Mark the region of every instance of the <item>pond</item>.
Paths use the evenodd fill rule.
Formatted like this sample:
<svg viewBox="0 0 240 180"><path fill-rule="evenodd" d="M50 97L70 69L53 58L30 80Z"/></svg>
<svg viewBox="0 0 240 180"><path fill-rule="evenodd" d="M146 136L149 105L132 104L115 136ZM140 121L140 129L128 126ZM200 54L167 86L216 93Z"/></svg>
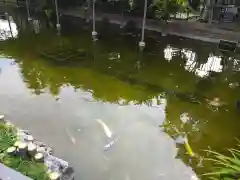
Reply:
<svg viewBox="0 0 240 180"><path fill-rule="evenodd" d="M10 23L14 33L9 33L8 20L0 19L0 30L1 34L0 51L0 112L21 128L29 130L38 138L53 146L55 150L55 154L71 163L76 171L76 179L97 180L174 180L196 180L198 175L211 171L211 164L202 160L209 155L204 150L208 149L226 153L226 148L235 148L240 134L239 112L236 107L236 102L240 95L240 62L238 54L223 54L217 50L216 45L168 36L160 38L158 34L147 32L147 48L141 53L137 46L139 37L128 33L119 32L119 28L110 25L96 24L101 35L98 41L92 43L90 26L86 25L79 19L67 17L62 17L62 33L59 37L53 30L45 28L45 21L41 20L42 29L40 34L35 35L27 22L27 18L21 14L13 15L13 19ZM191 154L184 145L186 138L193 152Z"/></svg>

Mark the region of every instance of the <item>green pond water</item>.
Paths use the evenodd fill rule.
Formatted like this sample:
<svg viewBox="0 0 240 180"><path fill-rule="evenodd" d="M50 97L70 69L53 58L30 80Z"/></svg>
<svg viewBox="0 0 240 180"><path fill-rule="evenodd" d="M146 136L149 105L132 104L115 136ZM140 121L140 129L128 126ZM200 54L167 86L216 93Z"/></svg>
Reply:
<svg viewBox="0 0 240 180"><path fill-rule="evenodd" d="M141 53L137 46L140 37L120 34L119 29L114 26L97 24L97 28L101 35L100 39L94 43L91 39L91 31L88 26L83 26L79 19L69 18L63 18L63 33L59 37L53 30L45 29L43 20L40 35L34 35L31 28L27 25L25 17L18 15L11 24L12 34L9 30L8 22L4 19L0 20L0 30L1 34L0 51L0 113L17 125L32 132L36 138L44 141L54 147L56 155L70 162L76 171L76 179L94 180L194 180L203 173L211 171L211 163L205 162L204 158L209 156L204 150L208 149L225 153L227 148L235 148L240 134L240 115L236 107L236 102L240 95L240 62L238 54L221 54L215 45L172 37L161 37L157 34L147 32L147 48ZM183 142L186 137L195 155L191 157L185 148ZM110 142L116 141L110 148L104 147Z"/></svg>

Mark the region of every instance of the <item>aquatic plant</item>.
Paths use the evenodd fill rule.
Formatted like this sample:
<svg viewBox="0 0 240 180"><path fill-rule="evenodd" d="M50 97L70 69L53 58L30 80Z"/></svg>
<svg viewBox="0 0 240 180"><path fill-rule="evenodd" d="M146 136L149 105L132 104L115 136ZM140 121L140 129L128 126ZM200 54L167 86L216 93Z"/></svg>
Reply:
<svg viewBox="0 0 240 180"><path fill-rule="evenodd" d="M16 140L16 134L14 128L10 126L8 126L2 123L0 123L0 153L4 151L8 148L13 145Z"/></svg>
<svg viewBox="0 0 240 180"><path fill-rule="evenodd" d="M205 159L213 163L213 172L208 173L204 174L204 176L208 176L210 179L217 180L221 179L224 180L239 180L240 178L240 150L236 149L230 149L227 151L229 151L231 155L226 155L213 151L207 150L206 152L210 153L210 155L214 156L211 158L207 158ZM240 145L237 146L240 147Z"/></svg>
<svg viewBox="0 0 240 180"><path fill-rule="evenodd" d="M16 130L13 126L5 124L0 122L0 163L1 163L9 167L14 169L19 172L35 180L48 180L47 169L42 163L37 163L32 160L28 158L23 158L19 156L16 156L8 155L6 151L9 147L13 146L17 139Z"/></svg>
<svg viewBox="0 0 240 180"><path fill-rule="evenodd" d="M4 154L3 153L1 159L0 157L0 162L9 167L14 169L19 172L35 180L48 180L48 176L46 172L47 169L46 168L44 165L44 164L34 162L34 161L28 159L24 159L20 157L16 156L12 156Z"/></svg>

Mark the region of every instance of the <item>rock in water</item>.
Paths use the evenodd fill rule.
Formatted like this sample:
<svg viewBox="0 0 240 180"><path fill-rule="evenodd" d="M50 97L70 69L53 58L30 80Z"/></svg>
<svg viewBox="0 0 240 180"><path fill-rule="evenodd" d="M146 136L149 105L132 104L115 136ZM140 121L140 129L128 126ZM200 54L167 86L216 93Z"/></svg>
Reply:
<svg viewBox="0 0 240 180"><path fill-rule="evenodd" d="M44 155L41 153L37 153L34 157L35 161L40 162L44 162Z"/></svg>
<svg viewBox="0 0 240 180"><path fill-rule="evenodd" d="M72 167L68 167L63 173L61 177L61 180L74 180L74 171Z"/></svg>
<svg viewBox="0 0 240 180"><path fill-rule="evenodd" d="M18 145L18 155L20 155L22 157L26 157L27 148L27 144L24 142L20 142Z"/></svg>
<svg viewBox="0 0 240 180"><path fill-rule="evenodd" d="M28 146L28 155L33 158L37 153L37 148L33 143L29 143Z"/></svg>

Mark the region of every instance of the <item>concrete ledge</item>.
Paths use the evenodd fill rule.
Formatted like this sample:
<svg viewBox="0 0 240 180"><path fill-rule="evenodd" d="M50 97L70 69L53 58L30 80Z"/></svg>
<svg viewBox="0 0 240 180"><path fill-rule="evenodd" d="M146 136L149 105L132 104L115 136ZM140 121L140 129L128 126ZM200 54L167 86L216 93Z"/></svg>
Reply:
<svg viewBox="0 0 240 180"><path fill-rule="evenodd" d="M16 171L7 167L4 165L0 163L0 180L32 180L31 178L27 177Z"/></svg>
<svg viewBox="0 0 240 180"><path fill-rule="evenodd" d="M201 23L196 21L189 21L189 22L178 20L169 21L166 25L163 21L152 19L147 19L145 28L146 30L158 32L166 34L171 35L187 38L197 40L213 43L218 43L222 40L230 41L238 43L240 40L240 32L231 30L228 30L225 28L216 24ZM96 12L95 21L101 21L105 18L108 18L110 23L115 24L121 25L123 27L129 21L135 21L137 28L142 28L142 18L138 18L126 16L122 17L121 15L115 14L111 14L100 12ZM79 9L73 8L71 9L60 9L60 13L64 15L69 16L77 17L92 20L92 14L93 13ZM239 43L238 46L239 48Z"/></svg>

